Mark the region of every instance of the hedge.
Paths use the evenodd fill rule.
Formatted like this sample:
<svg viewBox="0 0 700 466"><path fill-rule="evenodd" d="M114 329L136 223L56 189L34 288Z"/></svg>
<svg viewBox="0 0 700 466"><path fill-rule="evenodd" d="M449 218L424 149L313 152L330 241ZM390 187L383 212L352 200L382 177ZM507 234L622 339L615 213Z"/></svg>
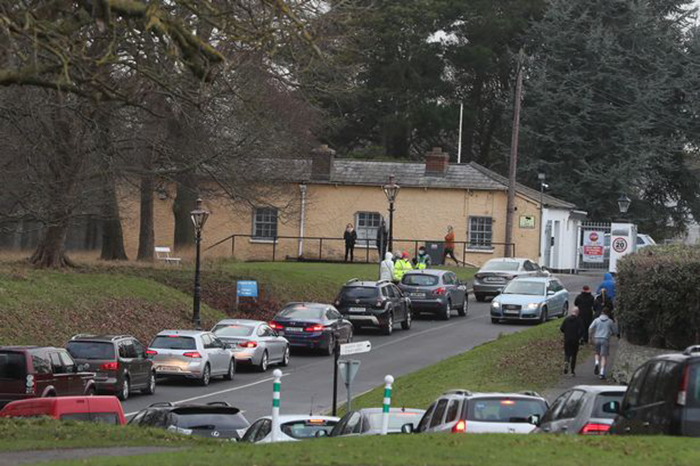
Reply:
<svg viewBox="0 0 700 466"><path fill-rule="evenodd" d="M681 350L692 344L700 344L700 246L671 245L649 247L623 258L618 264L616 309L615 314L619 320L625 336L630 343L670 349Z"/></svg>

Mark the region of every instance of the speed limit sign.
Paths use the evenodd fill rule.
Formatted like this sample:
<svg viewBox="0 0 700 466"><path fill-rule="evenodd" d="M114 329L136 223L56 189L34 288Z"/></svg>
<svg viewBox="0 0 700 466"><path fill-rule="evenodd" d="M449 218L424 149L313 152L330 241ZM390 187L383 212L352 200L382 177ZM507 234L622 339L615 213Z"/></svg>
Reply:
<svg viewBox="0 0 700 466"><path fill-rule="evenodd" d="M614 239L612 244L613 248L616 252L621 253L625 252L627 250L628 244L626 239L621 237L619 237Z"/></svg>

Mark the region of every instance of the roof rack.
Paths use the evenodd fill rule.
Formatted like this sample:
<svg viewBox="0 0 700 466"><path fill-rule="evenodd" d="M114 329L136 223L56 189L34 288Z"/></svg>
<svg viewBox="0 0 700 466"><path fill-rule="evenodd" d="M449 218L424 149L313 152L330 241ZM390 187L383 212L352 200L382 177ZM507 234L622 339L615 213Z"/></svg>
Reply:
<svg viewBox="0 0 700 466"><path fill-rule="evenodd" d="M112 341L121 339L126 338L131 338L131 335L114 335L116 336L112 336L111 339Z"/></svg>
<svg viewBox="0 0 700 466"><path fill-rule="evenodd" d="M530 390L525 390L527 391L521 391L520 394L528 396L537 397L542 397L538 392Z"/></svg>
<svg viewBox="0 0 700 466"><path fill-rule="evenodd" d="M700 353L700 345L694 345L687 347L683 352L684 355L691 355L694 353Z"/></svg>
<svg viewBox="0 0 700 466"><path fill-rule="evenodd" d="M210 402L206 404L209 406L222 406L231 407L231 406L228 402L222 401L213 401L215 402Z"/></svg>
<svg viewBox="0 0 700 466"><path fill-rule="evenodd" d="M357 278L353 278L349 279L346 283L346 285L351 283L358 282L359 282L359 279Z"/></svg>
<svg viewBox="0 0 700 466"><path fill-rule="evenodd" d="M148 405L149 408L156 407L172 407L174 406L173 403L166 401L162 402L158 402Z"/></svg>
<svg viewBox="0 0 700 466"><path fill-rule="evenodd" d="M470 396L473 394L470 390L462 389L452 389L447 391L446 391L442 394L445 395L459 395Z"/></svg>
<svg viewBox="0 0 700 466"><path fill-rule="evenodd" d="M71 340L73 340L81 338L93 338L97 336L98 335L85 333L81 333L79 334L73 335L71 338Z"/></svg>
<svg viewBox="0 0 700 466"><path fill-rule="evenodd" d="M384 283L391 283L391 280L385 279L381 279L376 282L377 284Z"/></svg>

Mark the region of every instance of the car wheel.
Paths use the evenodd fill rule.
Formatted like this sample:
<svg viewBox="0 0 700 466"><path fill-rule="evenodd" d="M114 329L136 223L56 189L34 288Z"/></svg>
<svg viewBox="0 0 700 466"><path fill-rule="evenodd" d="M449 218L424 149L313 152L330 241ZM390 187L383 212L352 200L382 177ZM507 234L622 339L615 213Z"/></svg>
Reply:
<svg viewBox="0 0 700 466"><path fill-rule="evenodd" d="M568 314L569 304L570 303L566 302L565 303L563 307L562 312L560 315L560 317L564 317Z"/></svg>
<svg viewBox="0 0 700 466"><path fill-rule="evenodd" d="M486 296L483 294L479 293L475 293L475 299L479 302L485 302L486 300Z"/></svg>
<svg viewBox="0 0 700 466"><path fill-rule="evenodd" d="M325 353L330 356L334 354L335 344L335 338L334 334L330 334L327 348Z"/></svg>
<svg viewBox="0 0 700 466"><path fill-rule="evenodd" d="M125 375L123 379L122 385L117 396L121 401L125 401L129 398L130 394L130 384L129 377Z"/></svg>
<svg viewBox="0 0 700 466"><path fill-rule="evenodd" d="M204 386L208 386L210 382L211 378L211 370L209 365L208 363L205 367L201 377L199 380L200 385Z"/></svg>
<svg viewBox="0 0 700 466"><path fill-rule="evenodd" d="M289 346L287 346L281 363L281 366L286 367L289 365L290 359L290 350Z"/></svg>
<svg viewBox="0 0 700 466"><path fill-rule="evenodd" d="M156 376L155 372L151 372L149 378L148 384L146 388L142 390L142 393L150 395L154 394L156 389Z"/></svg>
<svg viewBox="0 0 700 466"><path fill-rule="evenodd" d="M442 312L441 317L442 320L449 320L451 317L452 304L450 300L448 300Z"/></svg>
<svg viewBox="0 0 700 466"><path fill-rule="evenodd" d="M463 317L467 315L468 311L468 296L466 293L465 295L462 307L458 310L458 315Z"/></svg>
<svg viewBox="0 0 700 466"><path fill-rule="evenodd" d="M227 372L224 376L224 379L230 381L234 379L235 373L235 363L233 359L229 362L229 367Z"/></svg>
<svg viewBox="0 0 700 466"><path fill-rule="evenodd" d="M268 368L269 361L269 357L267 351L264 351L260 363L257 367L258 371L261 372L266 372Z"/></svg>
<svg viewBox="0 0 700 466"><path fill-rule="evenodd" d="M382 333L385 335L391 335L393 332L393 324L394 326L393 313L389 312L387 316L386 321L383 327L382 328Z"/></svg>
<svg viewBox="0 0 700 466"><path fill-rule="evenodd" d="M407 309L406 316L405 320L401 323L402 329L405 330L410 330L410 329L412 325L412 313L410 309Z"/></svg>
<svg viewBox="0 0 700 466"><path fill-rule="evenodd" d="M543 323L547 322L548 318L548 311L546 307L544 307L541 312L541 320L540 318L541 323Z"/></svg>
<svg viewBox="0 0 700 466"><path fill-rule="evenodd" d="M492 324L500 324L500 320L497 318L493 318L492 316L491 320Z"/></svg>

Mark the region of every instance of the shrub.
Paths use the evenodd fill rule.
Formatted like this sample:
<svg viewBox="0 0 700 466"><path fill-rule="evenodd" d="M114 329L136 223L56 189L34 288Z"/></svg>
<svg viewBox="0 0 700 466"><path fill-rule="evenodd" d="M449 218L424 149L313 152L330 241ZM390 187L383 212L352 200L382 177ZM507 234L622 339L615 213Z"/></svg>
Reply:
<svg viewBox="0 0 700 466"><path fill-rule="evenodd" d="M654 346L659 348L682 349L692 344L700 344L700 247L678 245L646 247L639 252L625 257L618 264L616 312L626 337L633 344Z"/></svg>

